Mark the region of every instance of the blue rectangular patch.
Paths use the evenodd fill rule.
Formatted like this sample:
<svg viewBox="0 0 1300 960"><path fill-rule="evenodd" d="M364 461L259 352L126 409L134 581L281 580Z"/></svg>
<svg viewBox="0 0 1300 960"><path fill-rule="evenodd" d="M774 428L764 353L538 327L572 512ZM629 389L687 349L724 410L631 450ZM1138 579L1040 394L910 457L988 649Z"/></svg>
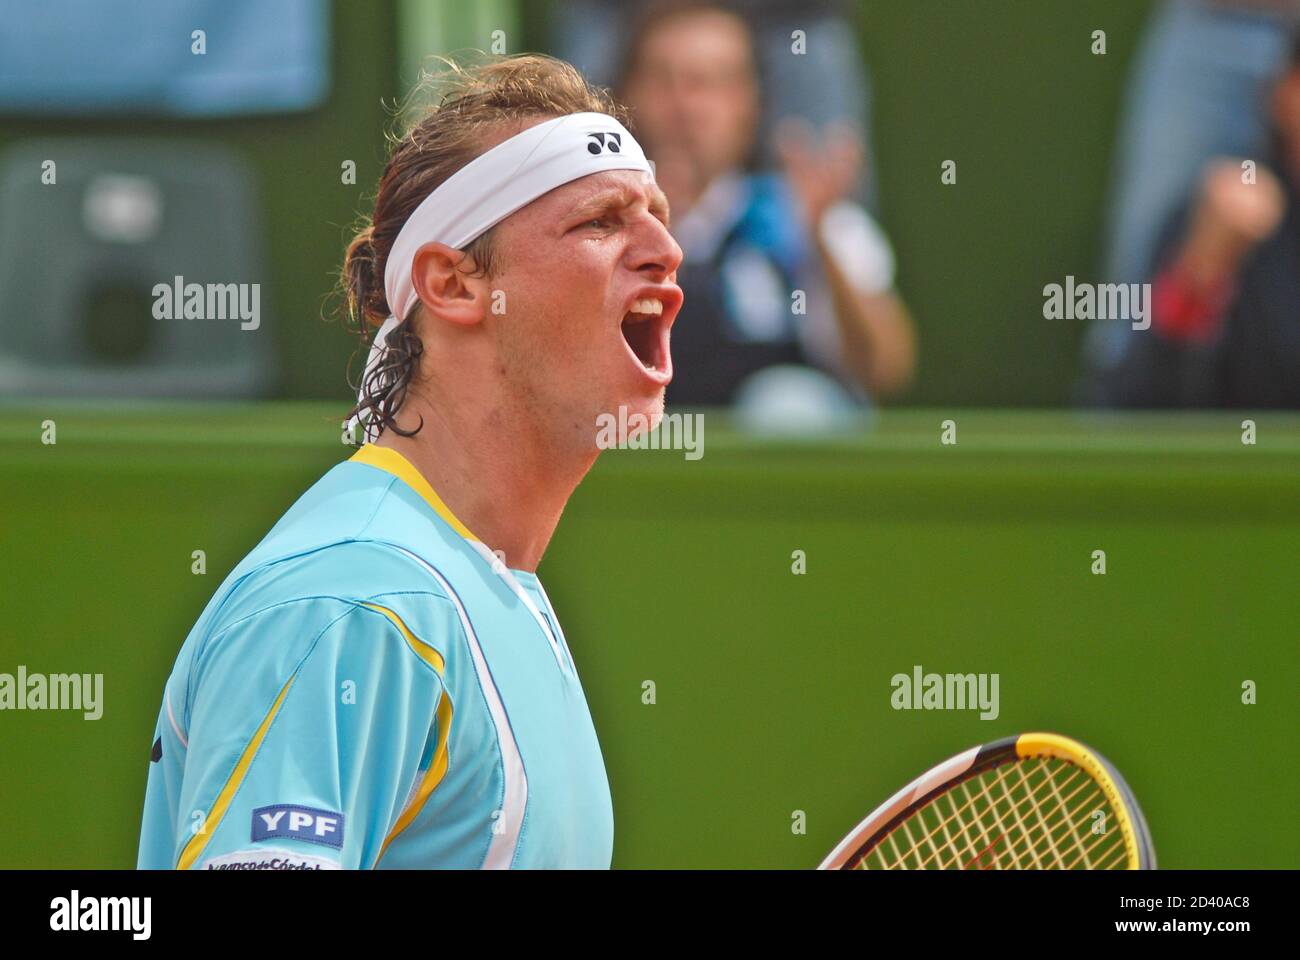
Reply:
<svg viewBox="0 0 1300 960"><path fill-rule="evenodd" d="M342 813L295 805L274 805L257 808L252 812L252 838L254 842L269 839L295 839L342 849L344 828L344 817Z"/></svg>

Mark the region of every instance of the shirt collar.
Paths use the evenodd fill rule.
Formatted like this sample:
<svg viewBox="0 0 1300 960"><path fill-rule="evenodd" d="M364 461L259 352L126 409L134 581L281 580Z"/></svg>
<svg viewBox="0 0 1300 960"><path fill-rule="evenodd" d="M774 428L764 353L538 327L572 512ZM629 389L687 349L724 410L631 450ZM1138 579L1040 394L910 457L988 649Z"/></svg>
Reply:
<svg viewBox="0 0 1300 960"><path fill-rule="evenodd" d="M351 457L349 461L365 464L387 472L401 480L419 494L438 515L462 537L473 543L482 543L454 514L441 499L421 473L401 454L390 448L366 443Z"/></svg>

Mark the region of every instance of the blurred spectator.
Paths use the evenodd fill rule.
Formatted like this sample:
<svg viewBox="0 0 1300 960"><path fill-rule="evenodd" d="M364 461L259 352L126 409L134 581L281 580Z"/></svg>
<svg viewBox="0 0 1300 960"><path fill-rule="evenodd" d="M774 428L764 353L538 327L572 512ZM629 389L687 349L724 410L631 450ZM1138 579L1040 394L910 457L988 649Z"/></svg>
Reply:
<svg viewBox="0 0 1300 960"><path fill-rule="evenodd" d="M1268 148L1267 92L1286 61L1288 39L1300 9L1300 0L1165 0L1155 13L1135 60L1119 135L1103 274L1109 283L1135 283L1148 279L1154 271L1161 231L1195 185L1207 162L1217 156L1259 156ZM1108 320L1094 323L1085 348L1092 381L1084 386L1086 400L1106 402L1102 381L1121 359L1133 333L1127 321Z"/></svg>
<svg viewBox="0 0 1300 960"><path fill-rule="evenodd" d="M675 2L652 5L631 31L618 90L672 207L673 230L687 257L678 275L688 299L672 333L676 368L668 400L685 404L723 404L752 396L756 376L775 367L804 367L802 376L782 378L779 388L827 400L835 395L833 383L816 382L811 367L835 373L860 398L893 394L909 383L915 360L911 320L893 289L893 255L885 235L863 209L847 199L861 170L861 145L852 127L831 125L823 138L808 123L787 123L778 135L785 176L750 172L760 109L760 90L751 35L744 21L728 8L705 2Z"/></svg>
<svg viewBox="0 0 1300 960"><path fill-rule="evenodd" d="M856 38L857 4L847 0L732 0L726 5L746 20L750 27L763 88L757 150L759 161L770 166L780 160L776 133L784 119L798 118L811 124L821 132L830 126L843 125L854 129L864 145L865 154L870 159L870 84ZM624 52L622 40L647 5L646 0L565 0L552 6L551 37L556 54L576 66L595 83L614 85L622 69L617 57ZM874 182L854 184L874 210ZM805 52L797 55L791 48L797 42L804 44Z"/></svg>
<svg viewBox="0 0 1300 960"><path fill-rule="evenodd" d="M1153 277L1151 330L1134 332L1122 358L1104 382L1108 401L1127 406L1300 407L1300 35L1297 31L1289 64L1267 99L1274 138L1267 165L1261 162L1252 179L1240 158L1215 158L1164 236Z"/></svg>

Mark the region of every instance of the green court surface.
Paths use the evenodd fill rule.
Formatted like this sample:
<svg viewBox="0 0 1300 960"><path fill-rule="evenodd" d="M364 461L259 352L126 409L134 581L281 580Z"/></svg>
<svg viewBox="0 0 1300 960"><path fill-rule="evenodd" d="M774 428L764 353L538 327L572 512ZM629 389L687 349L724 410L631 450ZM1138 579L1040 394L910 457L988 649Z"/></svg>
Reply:
<svg viewBox="0 0 1300 960"><path fill-rule="evenodd" d="M812 867L859 818L919 772L965 747L1034 728L1067 733L1102 751L1123 771L1146 812L1162 867L1300 867L1296 768L1300 526L1300 417L1272 413L1115 417L952 410L887 413L859 436L799 440L747 440L730 431L722 414L705 413L704 458L688 462L679 451L608 452L573 498L540 571L566 627L606 756L616 813L615 867ZM0 867L133 866L148 756L164 678L186 632L226 573L316 477L350 452L340 441L340 406L290 405L11 407L0 410L0 672L103 673L105 709L98 721L67 712L0 711ZM982 721L974 711L893 710L891 677L919 665L927 672L999 674L999 716ZM1242 445L1241 420L1256 420L1258 443ZM956 421L957 444L940 445L942 420ZM191 573L192 551L206 551L207 575ZM55 421L57 444L41 444L43 420ZM1093 550L1105 550L1107 574L1093 575ZM806 574L791 573L795 550L806 552ZM1257 684L1257 704L1242 704L1245 682Z"/></svg>

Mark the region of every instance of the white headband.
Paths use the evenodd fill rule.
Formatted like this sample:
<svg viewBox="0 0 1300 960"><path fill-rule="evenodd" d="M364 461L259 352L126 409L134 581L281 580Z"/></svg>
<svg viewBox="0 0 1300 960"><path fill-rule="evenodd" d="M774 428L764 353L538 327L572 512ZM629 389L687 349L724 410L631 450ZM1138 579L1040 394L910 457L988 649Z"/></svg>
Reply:
<svg viewBox="0 0 1300 960"><path fill-rule="evenodd" d="M412 261L420 247L437 241L460 250L495 225L556 187L595 173L616 170L653 171L639 144L619 121L605 114L586 112L562 116L535 125L493 147L457 171L420 203L401 229L388 257L384 276L387 302L392 312L376 334L361 382L360 402L367 378L385 354L387 336L411 311L419 299L411 280ZM366 424L366 441L374 441L380 432ZM353 418L348 427L354 427L358 418Z"/></svg>

